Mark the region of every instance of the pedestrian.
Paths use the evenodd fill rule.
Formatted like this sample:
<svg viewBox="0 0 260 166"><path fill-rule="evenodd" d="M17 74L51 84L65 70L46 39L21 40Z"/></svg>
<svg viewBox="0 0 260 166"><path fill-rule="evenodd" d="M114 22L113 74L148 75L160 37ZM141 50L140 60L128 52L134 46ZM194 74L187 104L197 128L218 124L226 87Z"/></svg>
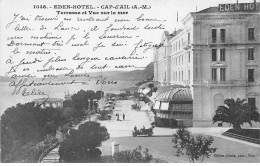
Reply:
<svg viewBox="0 0 260 166"><path fill-rule="evenodd" d="M117 114L117 121L119 121L119 114Z"/></svg>
<svg viewBox="0 0 260 166"><path fill-rule="evenodd" d="M125 120L125 114L123 112L123 120Z"/></svg>

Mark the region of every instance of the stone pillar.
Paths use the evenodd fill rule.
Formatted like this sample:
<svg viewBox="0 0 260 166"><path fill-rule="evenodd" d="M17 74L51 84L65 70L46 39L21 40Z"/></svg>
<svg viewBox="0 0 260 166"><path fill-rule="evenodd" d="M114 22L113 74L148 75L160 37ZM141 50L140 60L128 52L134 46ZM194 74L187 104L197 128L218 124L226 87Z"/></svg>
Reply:
<svg viewBox="0 0 260 166"><path fill-rule="evenodd" d="M120 152L119 151L119 146L120 144L116 142L112 142L111 144L112 148L112 156L116 153Z"/></svg>

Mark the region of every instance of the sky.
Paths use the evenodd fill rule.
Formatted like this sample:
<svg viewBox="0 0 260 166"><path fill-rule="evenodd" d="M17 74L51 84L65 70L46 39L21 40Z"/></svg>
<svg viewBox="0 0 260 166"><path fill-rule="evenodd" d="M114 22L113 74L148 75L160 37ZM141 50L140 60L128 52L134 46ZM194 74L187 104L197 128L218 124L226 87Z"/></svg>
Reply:
<svg viewBox="0 0 260 166"><path fill-rule="evenodd" d="M20 66L15 73L8 74L9 77L13 74L33 74L42 78L43 73L36 71L39 69L45 69L51 66L59 68L66 67L69 69L75 69L82 61L76 61L71 59L77 55L81 58L87 57L92 58L98 58L102 60L97 61L93 60L84 64L82 69L74 70L78 73L101 71L99 69L89 69L93 66L98 66L102 67L106 64L110 67L103 70L131 70L142 69L148 64L153 61L153 50L151 49L145 52L143 48L137 50L135 54L130 55L133 51L136 44L142 40L142 43L148 42L154 44L159 44L164 30L171 32L182 27L181 21L188 13L202 10L219 4L228 3L236 3L238 0L97 0L77 0L75 1L67 0L1 0L1 23L0 76L4 76L15 65L25 58L25 61L33 61L36 57L41 63ZM77 5L90 4L94 6L109 5L146 5L151 6L151 9L138 10L120 10L128 12L128 14L119 15L80 15L81 18L88 18L92 16L96 18L105 18L109 16L109 21L103 22L80 22L76 21L77 16L58 15L59 21L32 21L36 15L40 15L44 17L57 17L56 9L33 9L33 5L45 5L49 6L58 5ZM63 46L46 46L47 49L60 49L58 50L52 50L50 55L29 55L25 53L28 51L35 51L40 49L37 47L23 46L19 46L20 53L14 55L15 46L6 46L12 39L7 40L7 38L17 36L23 36L23 40L13 40L19 42L38 42L43 41L32 39L31 36L42 36L48 33L61 36L64 44L65 43L75 34L75 39L70 40L70 43L82 43L82 37L88 32L90 32L88 41L90 46L86 47L74 47L65 44ZM140 28L135 31L128 31L108 32L112 35L116 34L133 36L133 38L125 40L123 39L105 39L101 40L98 38L111 23L115 27L121 27L124 25L128 27L132 27L136 26ZM142 29L148 24L151 26L157 26L161 22L139 22L135 19L142 14L147 18L154 18L167 21L162 22L164 29L148 30ZM81 32L71 31L56 31L52 28L56 26L66 17L70 17L73 21L63 21L64 26L70 27L73 26L80 27ZM143 59L133 60L123 60L105 61L104 57L120 57L122 56L135 56ZM31 19L28 22L19 20L6 29L7 24L11 22L15 14L19 14L19 17L23 16ZM18 23L21 27L26 25L35 29L31 31L14 31ZM54 63L49 63L44 66L48 60L52 58L56 59L59 55L61 59L66 59L66 61ZM129 19L130 21L122 23L115 23L113 19ZM63 74L68 71L44 72L44 74ZM110 45L114 42L124 44L124 47L113 47ZM99 48L93 51L94 47L101 42L106 48ZM253 0L239 0L239 3L246 3L253 2ZM93 32L88 31L95 26L100 30ZM43 23L47 30L38 30ZM115 9L100 10L95 11L112 11L119 12ZM6 64L7 59L12 59L13 64ZM130 66L123 68L114 68L119 65ZM69 10L72 11L85 11L83 10ZM68 10L59 10L62 11L70 11ZM178 14L178 23L177 20L177 12ZM29 68L29 71L25 70Z"/></svg>

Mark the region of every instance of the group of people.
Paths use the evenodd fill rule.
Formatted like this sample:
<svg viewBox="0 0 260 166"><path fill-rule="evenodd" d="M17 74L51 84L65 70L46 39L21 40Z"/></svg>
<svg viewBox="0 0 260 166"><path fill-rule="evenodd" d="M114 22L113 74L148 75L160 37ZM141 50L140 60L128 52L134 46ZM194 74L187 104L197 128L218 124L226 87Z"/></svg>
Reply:
<svg viewBox="0 0 260 166"><path fill-rule="evenodd" d="M118 122L120 120L119 117L120 116L119 113L116 113L117 119ZM123 112L123 120L125 120L125 114Z"/></svg>

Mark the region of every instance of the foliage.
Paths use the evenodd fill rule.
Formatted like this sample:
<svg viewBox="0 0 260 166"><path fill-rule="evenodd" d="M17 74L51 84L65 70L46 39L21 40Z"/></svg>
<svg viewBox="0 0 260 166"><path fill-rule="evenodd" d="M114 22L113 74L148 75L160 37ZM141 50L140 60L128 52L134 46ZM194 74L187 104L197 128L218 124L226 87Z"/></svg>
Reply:
<svg viewBox="0 0 260 166"><path fill-rule="evenodd" d="M252 126L252 122L250 121L260 122L260 114L257 112L255 107L247 103L244 102L247 100L238 98L237 97L236 101L233 99L226 99L224 102L225 106L219 106L216 111L216 113L213 118L213 123L220 121L232 124L234 129L237 130L241 130L241 125L245 124L243 123L249 123L251 127Z"/></svg>
<svg viewBox="0 0 260 166"><path fill-rule="evenodd" d="M209 157L211 153L215 153L216 149L217 148L212 148L210 147L214 140L213 137L209 136L210 137L204 137L200 135L196 136L192 136L191 134L186 128L182 127L183 128L178 128L177 132L173 135L172 142L176 145L172 146L177 149L176 154L176 156L180 157L180 155L187 155L189 159L189 161L194 163L195 159L196 161L201 160L202 163L204 159L205 158L209 158Z"/></svg>
<svg viewBox="0 0 260 166"><path fill-rule="evenodd" d="M112 93L106 93L105 97L108 99L110 99L117 96L116 94Z"/></svg>
<svg viewBox="0 0 260 166"><path fill-rule="evenodd" d="M58 141L58 139L50 134L47 134L44 139L43 142L45 145L49 146Z"/></svg>
<svg viewBox="0 0 260 166"><path fill-rule="evenodd" d="M104 97L104 92L100 90L99 90L95 92L95 97L98 101L99 99L100 101L101 97Z"/></svg>
<svg viewBox="0 0 260 166"><path fill-rule="evenodd" d="M1 156L3 160L9 153L13 153L18 148L20 148L27 143L33 140L41 140L45 135L50 134L54 135L58 127L67 122L61 115L61 110L54 108L49 108L43 109L38 106L34 107L34 103L28 103L24 104L19 104L15 107L8 108L4 113L1 118L1 143L2 151Z"/></svg>
<svg viewBox="0 0 260 166"><path fill-rule="evenodd" d="M153 157L152 156L149 152L147 148L142 152L142 147L140 146L133 150L129 150L118 152L120 153L115 153L113 157L114 162L121 163L146 163L151 161Z"/></svg>
<svg viewBox="0 0 260 166"><path fill-rule="evenodd" d="M63 161L64 162L91 162L95 161L101 156L101 152L97 147L101 146L102 141L105 141L109 139L109 134L107 131L106 127L100 126L100 124L96 122L89 121L79 126L78 130L74 130L74 129L70 130L68 137L60 144L59 153L60 157Z"/></svg>
<svg viewBox="0 0 260 166"><path fill-rule="evenodd" d="M104 97L104 92L102 91L97 91L95 92L92 90L83 91L85 90L81 90L76 93L77 94L72 95L71 100L72 98L72 103L67 102L66 105L73 106L75 112L74 116L83 116L85 114L85 110L92 109L95 107L98 107L95 105L94 107L93 102L94 98L95 99L99 100L101 97L101 92Z"/></svg>
<svg viewBox="0 0 260 166"><path fill-rule="evenodd" d="M38 160L43 151L49 146L42 141L42 142L35 140L30 141L25 144L23 144L21 140L16 140L14 144L14 148L15 147L13 151L4 155L4 157L3 159L1 155L1 162L4 163L17 162L21 163L38 162Z"/></svg>
<svg viewBox="0 0 260 166"><path fill-rule="evenodd" d="M128 98L126 97L129 96L125 93L120 93L118 96L122 99L124 100Z"/></svg>

